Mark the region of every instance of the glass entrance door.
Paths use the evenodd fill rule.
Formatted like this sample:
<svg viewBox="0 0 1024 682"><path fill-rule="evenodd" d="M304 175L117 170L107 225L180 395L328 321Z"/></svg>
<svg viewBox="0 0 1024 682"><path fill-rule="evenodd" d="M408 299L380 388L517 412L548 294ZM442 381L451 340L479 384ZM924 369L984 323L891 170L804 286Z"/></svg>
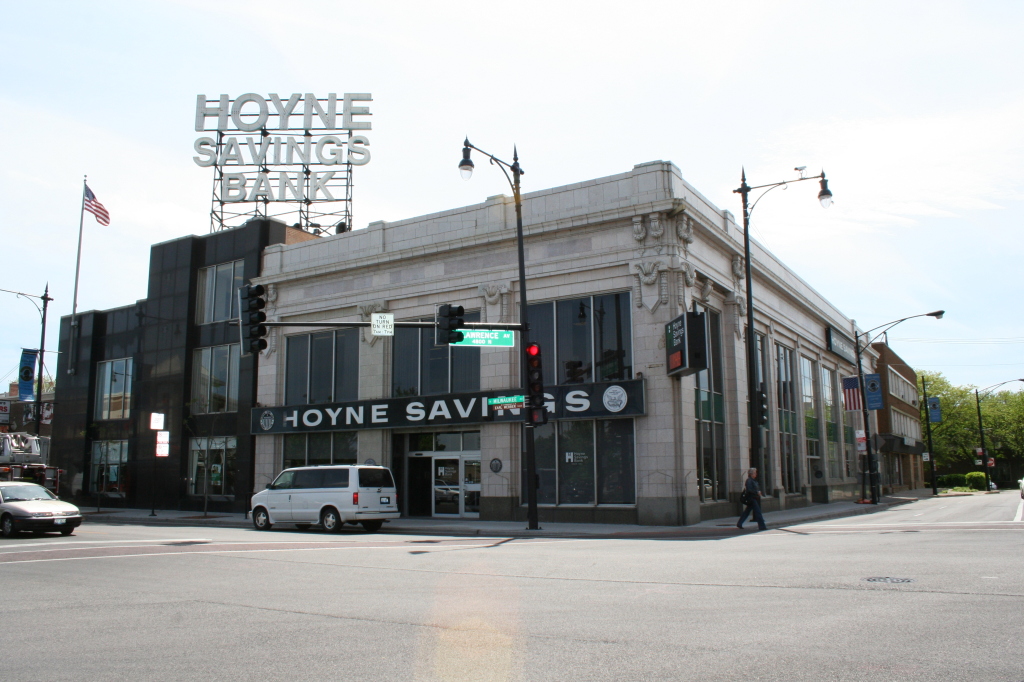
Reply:
<svg viewBox="0 0 1024 682"><path fill-rule="evenodd" d="M444 456L434 456L433 461L433 516L452 517L478 517L480 509L481 479L480 453L448 453Z"/></svg>
<svg viewBox="0 0 1024 682"><path fill-rule="evenodd" d="M433 516L460 516L460 458L444 457L433 457L433 470L434 478L433 485L434 497Z"/></svg>

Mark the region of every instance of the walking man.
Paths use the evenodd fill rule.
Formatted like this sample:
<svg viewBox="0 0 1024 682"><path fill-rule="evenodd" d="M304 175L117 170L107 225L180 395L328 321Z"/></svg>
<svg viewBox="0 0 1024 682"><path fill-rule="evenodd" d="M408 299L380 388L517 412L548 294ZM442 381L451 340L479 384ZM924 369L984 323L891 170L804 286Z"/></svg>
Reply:
<svg viewBox="0 0 1024 682"><path fill-rule="evenodd" d="M753 512L753 519L758 523L758 529L763 531L767 529L761 510L760 505L761 493L759 485L756 480L758 472L756 468L750 468L744 485L744 489L741 495L741 502L746 506L737 524L737 528L742 528L749 515Z"/></svg>

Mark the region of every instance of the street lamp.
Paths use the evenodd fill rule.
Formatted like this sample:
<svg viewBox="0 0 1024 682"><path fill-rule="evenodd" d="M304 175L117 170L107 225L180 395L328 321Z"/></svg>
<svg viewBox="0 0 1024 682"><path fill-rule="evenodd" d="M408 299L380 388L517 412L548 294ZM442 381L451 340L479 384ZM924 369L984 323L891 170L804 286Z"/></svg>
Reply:
<svg viewBox="0 0 1024 682"><path fill-rule="evenodd" d="M1019 381L1024 382L1024 378L1008 380L998 383L981 390L975 389L979 433L981 449L981 459L983 468L985 472L986 483L985 488L987 492L990 487L990 479L989 475L984 433L982 418L980 398L980 394L986 394L995 389L1001 386L1014 381Z"/></svg>
<svg viewBox="0 0 1024 682"><path fill-rule="evenodd" d="M750 427L750 466L761 468L760 462L761 438L760 426L753 411L756 409L754 397L759 390L757 382L757 348L755 335L749 226L750 215L757 204L771 189L797 182L816 179L820 180L819 202L824 209L832 205L832 194L828 187L824 172L817 176L803 177L803 166L794 169L801 173L801 177L792 180L756 186L748 186L745 176L745 169L741 169L741 186L733 192L741 194L743 215L747 332L746 340L747 356L748 420ZM748 205L749 192L759 189L765 189L752 205Z"/></svg>
<svg viewBox="0 0 1024 682"><path fill-rule="evenodd" d="M527 366L525 353L528 345L528 316L525 269L525 257L520 186L520 177L524 172L519 165L517 147L514 148L512 165L472 145L467 137L464 142L463 157L459 164L460 176L466 181L472 177L474 166L470 153L475 150L487 157L492 165L496 165L502 170L512 189L516 214L516 230L518 255L520 312L521 337L520 352L521 385L525 393L527 386L526 370ZM537 502L537 479L534 432L531 424L527 423L525 427L525 458L528 517L528 530L539 530Z"/></svg>
<svg viewBox="0 0 1024 682"><path fill-rule="evenodd" d="M0 289L7 293L12 293L19 297L23 297L35 306L41 317L41 338L38 359L39 373L38 371L35 407L36 436L41 436L41 420L44 364L45 348L46 323L48 303L54 299L48 296L48 284L47 282L42 297L20 292ZM34 298L39 298L42 302L42 308L32 300Z"/></svg>
<svg viewBox="0 0 1024 682"><path fill-rule="evenodd" d="M866 391L862 361L862 356L860 339L871 334L871 332L881 329L874 338L870 338L864 346L865 349L875 340L897 325L907 320L927 316L942 319L945 310L932 311L934 312L915 315L888 322L863 332L854 331L858 374L858 381L861 394L861 408L866 439L866 449L867 467L862 476L862 500L867 500L868 475L871 479L871 504L878 504L880 495L877 465L871 445L870 431L866 401Z"/></svg>

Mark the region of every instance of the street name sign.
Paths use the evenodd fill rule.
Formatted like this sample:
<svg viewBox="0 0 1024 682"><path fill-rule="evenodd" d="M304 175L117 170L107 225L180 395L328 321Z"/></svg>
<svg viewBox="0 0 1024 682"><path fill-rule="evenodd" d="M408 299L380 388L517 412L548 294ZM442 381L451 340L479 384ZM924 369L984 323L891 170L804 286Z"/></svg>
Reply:
<svg viewBox="0 0 1024 682"><path fill-rule="evenodd" d="M496 411L502 411L508 409L520 409L525 407L525 395L517 396L501 396L487 399L487 403L489 407Z"/></svg>
<svg viewBox="0 0 1024 682"><path fill-rule="evenodd" d="M462 329L463 341L451 343L450 345L465 346L515 347L515 332L510 330L470 330Z"/></svg>
<svg viewBox="0 0 1024 682"><path fill-rule="evenodd" d="M394 336L394 314L390 313L371 313L371 330L373 336Z"/></svg>

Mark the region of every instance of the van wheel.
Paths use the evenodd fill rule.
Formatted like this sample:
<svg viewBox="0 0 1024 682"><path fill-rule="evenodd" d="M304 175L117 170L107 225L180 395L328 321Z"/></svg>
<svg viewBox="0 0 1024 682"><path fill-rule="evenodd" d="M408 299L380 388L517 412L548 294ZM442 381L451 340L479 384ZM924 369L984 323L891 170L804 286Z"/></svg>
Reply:
<svg viewBox="0 0 1024 682"><path fill-rule="evenodd" d="M360 523L366 531L372 533L379 531L383 525L383 521L376 520L378 521L364 521Z"/></svg>
<svg viewBox="0 0 1024 682"><path fill-rule="evenodd" d="M341 520L337 511L333 508L326 508L322 513L321 524L326 532L339 532L344 524Z"/></svg>
<svg viewBox="0 0 1024 682"><path fill-rule="evenodd" d="M272 525L270 522L269 516L265 508L258 507L252 512L253 523L256 530L265 531L271 529Z"/></svg>

